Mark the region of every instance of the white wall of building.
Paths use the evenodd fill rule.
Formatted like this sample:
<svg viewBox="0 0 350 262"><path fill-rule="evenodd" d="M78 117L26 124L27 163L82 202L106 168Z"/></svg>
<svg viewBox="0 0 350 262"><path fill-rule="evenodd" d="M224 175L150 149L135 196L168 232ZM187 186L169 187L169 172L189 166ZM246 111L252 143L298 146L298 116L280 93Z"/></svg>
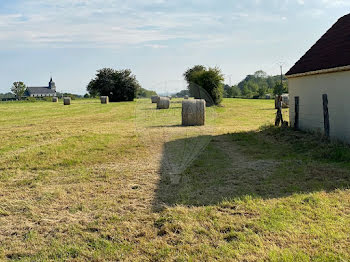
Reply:
<svg viewBox="0 0 350 262"><path fill-rule="evenodd" d="M299 96L299 129L307 131L314 131L324 133L324 126L323 105L322 94L328 94L328 104L330 128L330 137L350 143L350 71L314 75L292 78L288 79L289 84L290 104L290 122L292 126L294 126L295 114L295 101L294 97Z"/></svg>

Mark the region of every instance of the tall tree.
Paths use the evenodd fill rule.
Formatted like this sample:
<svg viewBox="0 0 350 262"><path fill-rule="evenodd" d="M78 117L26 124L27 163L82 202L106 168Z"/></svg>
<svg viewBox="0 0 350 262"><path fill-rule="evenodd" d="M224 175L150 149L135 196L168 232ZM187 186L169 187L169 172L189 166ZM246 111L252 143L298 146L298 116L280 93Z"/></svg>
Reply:
<svg viewBox="0 0 350 262"><path fill-rule="evenodd" d="M91 96L109 96L111 102L128 101L133 101L136 96L137 92L140 88L140 83L136 80L136 76L132 74L131 70L116 70L109 68L104 68L97 71L96 77L90 81L87 87L87 91L89 92Z"/></svg>
<svg viewBox="0 0 350 262"><path fill-rule="evenodd" d="M26 90L26 86L23 82L19 81L18 82L14 82L11 88L11 91L16 95L17 99L21 100L22 97Z"/></svg>

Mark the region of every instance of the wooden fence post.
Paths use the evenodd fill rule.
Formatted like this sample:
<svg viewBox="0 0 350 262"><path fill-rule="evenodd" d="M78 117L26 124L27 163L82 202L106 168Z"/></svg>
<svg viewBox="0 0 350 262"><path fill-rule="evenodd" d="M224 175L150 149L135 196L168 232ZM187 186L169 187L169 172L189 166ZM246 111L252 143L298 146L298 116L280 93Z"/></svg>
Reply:
<svg viewBox="0 0 350 262"><path fill-rule="evenodd" d="M329 138L330 136L330 126L329 119L328 102L328 98L327 94L323 94L322 99L323 97L323 106L324 124L324 132L326 137Z"/></svg>
<svg viewBox="0 0 350 262"><path fill-rule="evenodd" d="M295 117L294 128L295 130L299 130L299 96L296 96L295 99Z"/></svg>

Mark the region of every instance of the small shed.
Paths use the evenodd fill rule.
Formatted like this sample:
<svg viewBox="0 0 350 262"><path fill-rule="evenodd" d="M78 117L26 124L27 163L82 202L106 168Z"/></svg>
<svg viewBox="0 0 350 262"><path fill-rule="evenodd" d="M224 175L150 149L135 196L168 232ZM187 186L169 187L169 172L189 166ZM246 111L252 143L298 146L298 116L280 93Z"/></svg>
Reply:
<svg viewBox="0 0 350 262"><path fill-rule="evenodd" d="M290 123L297 129L308 131L313 131L321 133L328 137L350 143L350 37L350 14L348 14L338 20L305 54L286 74L289 84Z"/></svg>

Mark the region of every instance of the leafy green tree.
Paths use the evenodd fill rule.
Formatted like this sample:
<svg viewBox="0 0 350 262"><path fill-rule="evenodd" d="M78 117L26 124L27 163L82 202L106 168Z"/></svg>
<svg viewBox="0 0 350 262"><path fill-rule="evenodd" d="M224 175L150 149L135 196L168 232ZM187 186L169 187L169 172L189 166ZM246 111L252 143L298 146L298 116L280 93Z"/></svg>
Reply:
<svg viewBox="0 0 350 262"><path fill-rule="evenodd" d="M194 78L196 74L196 73L206 71L206 67L202 65L195 65L194 67L190 68L184 73L184 77L188 84L189 83L194 82Z"/></svg>
<svg viewBox="0 0 350 262"><path fill-rule="evenodd" d="M232 86L230 90L230 94L231 96L229 97L233 97L233 98L241 96L241 90L237 87L239 86L234 85L236 86Z"/></svg>
<svg viewBox="0 0 350 262"><path fill-rule="evenodd" d="M254 74L254 77L257 78L262 78L266 79L268 77L266 73L267 72L265 72L261 70L258 71L257 70Z"/></svg>
<svg viewBox="0 0 350 262"><path fill-rule="evenodd" d="M217 105L221 103L223 96L223 82L224 78L222 73L220 69L216 67L207 69L205 66L196 66L187 70L184 74L185 80L187 81L189 90L191 96L193 96L198 99L200 98L206 100L208 106Z"/></svg>
<svg viewBox="0 0 350 262"><path fill-rule="evenodd" d="M137 92L140 88L140 83L136 80L136 76L132 74L131 70L116 70L109 68L104 68L97 71L96 77L90 81L87 87L87 91L89 92L91 96L109 96L110 102L129 101L133 101L136 96Z"/></svg>
<svg viewBox="0 0 350 262"><path fill-rule="evenodd" d="M262 83L259 87L258 92L259 97L263 97L266 93L267 95L268 89L267 85L265 82L263 85Z"/></svg>
<svg viewBox="0 0 350 262"><path fill-rule="evenodd" d="M198 74L200 74L206 71L206 67L202 65L195 65L195 66L185 71L184 76L185 79L188 84L188 88L189 94L191 97L198 97L200 93L198 90L199 87L195 80Z"/></svg>
<svg viewBox="0 0 350 262"><path fill-rule="evenodd" d="M247 98L251 98L253 95L247 84L245 84L242 89L242 95Z"/></svg>
<svg viewBox="0 0 350 262"><path fill-rule="evenodd" d="M268 93L272 94L275 90L276 84L279 84L281 80L281 76L279 75L271 76L267 75L264 71L260 70L251 75L247 75L244 80L241 81L238 85L239 89L240 89L243 96L249 98L253 97L254 96L259 96L259 97L263 96ZM286 84L287 87L287 82L285 76L283 76L283 81L285 86Z"/></svg>
<svg viewBox="0 0 350 262"><path fill-rule="evenodd" d="M4 94L0 93L0 99L11 99L16 97L13 93L9 92Z"/></svg>
<svg viewBox="0 0 350 262"><path fill-rule="evenodd" d="M238 87L238 86L235 85L230 87L231 86L225 85L224 88L224 97L231 98L233 98L241 96L241 91Z"/></svg>
<svg viewBox="0 0 350 262"><path fill-rule="evenodd" d="M281 83L276 83L274 88L273 91L274 95L278 95L279 96L283 94L284 93L288 93L288 88L287 83L284 82L284 84L283 82L281 86Z"/></svg>
<svg viewBox="0 0 350 262"><path fill-rule="evenodd" d="M143 88L139 88L137 92L137 97L144 98L151 98L149 97L153 96L158 94L156 92L151 90L147 90Z"/></svg>
<svg viewBox="0 0 350 262"><path fill-rule="evenodd" d="M190 96L189 90L181 90L180 92L176 93L176 95L174 96L181 97Z"/></svg>
<svg viewBox="0 0 350 262"><path fill-rule="evenodd" d="M223 97L226 98L230 98L231 96L231 86L230 86L226 84L223 86Z"/></svg>
<svg viewBox="0 0 350 262"><path fill-rule="evenodd" d="M251 81L247 82L244 86L244 89L243 87L242 93L245 97L250 98L254 96L258 95L259 86L253 81Z"/></svg>
<svg viewBox="0 0 350 262"><path fill-rule="evenodd" d="M26 85L24 83L19 81L20 82L14 82L11 88L11 90L16 96L20 101L22 97L26 90Z"/></svg>

